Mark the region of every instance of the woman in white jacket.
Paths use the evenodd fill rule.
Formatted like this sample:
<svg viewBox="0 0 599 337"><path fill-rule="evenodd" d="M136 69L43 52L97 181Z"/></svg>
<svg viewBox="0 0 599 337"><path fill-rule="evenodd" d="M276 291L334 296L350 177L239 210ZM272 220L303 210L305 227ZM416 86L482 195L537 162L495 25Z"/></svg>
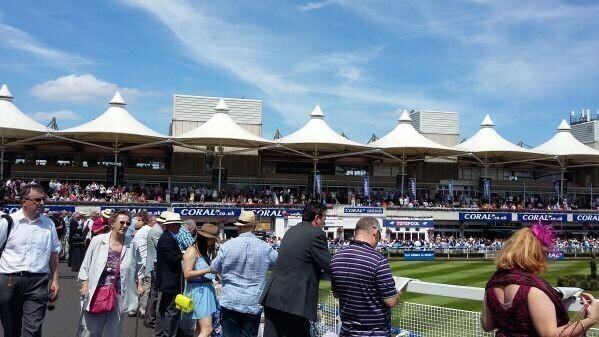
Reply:
<svg viewBox="0 0 599 337"><path fill-rule="evenodd" d="M129 213L120 211L113 213L109 219L110 232L96 236L91 241L80 269L78 279L82 282L80 292L83 299L84 310L79 329L81 337L120 337L122 333L122 325L124 313L137 310L138 300L138 294L143 292L143 279L144 271L141 257L137 248L131 237L126 237L127 228L131 225Z"/></svg>

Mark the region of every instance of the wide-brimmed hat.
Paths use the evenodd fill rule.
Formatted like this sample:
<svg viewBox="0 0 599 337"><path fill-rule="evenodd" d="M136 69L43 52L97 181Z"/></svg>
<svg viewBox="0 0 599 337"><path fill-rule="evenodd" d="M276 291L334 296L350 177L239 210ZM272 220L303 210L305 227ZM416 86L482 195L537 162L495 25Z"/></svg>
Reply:
<svg viewBox="0 0 599 337"><path fill-rule="evenodd" d="M108 208L110 209L105 209L100 212L101 216L106 219L110 218L111 214L112 216L113 210L113 209Z"/></svg>
<svg viewBox="0 0 599 337"><path fill-rule="evenodd" d="M174 213L170 212L163 218L165 219L163 223L165 225L169 225L173 224L182 225L183 221L182 221L180 216L178 213Z"/></svg>
<svg viewBox="0 0 599 337"><path fill-rule="evenodd" d="M163 211L157 218L156 216L156 222L163 225L166 220L167 215L172 212L167 211Z"/></svg>
<svg viewBox="0 0 599 337"><path fill-rule="evenodd" d="M233 223L237 226L251 226L255 225L258 221L257 221L255 212L250 210L246 211L247 210L242 210L240 215L237 220L237 222Z"/></svg>
<svg viewBox="0 0 599 337"><path fill-rule="evenodd" d="M217 225L210 223L204 223L201 227L196 233L205 237L214 239L219 240L219 235L218 237L219 232L219 228Z"/></svg>

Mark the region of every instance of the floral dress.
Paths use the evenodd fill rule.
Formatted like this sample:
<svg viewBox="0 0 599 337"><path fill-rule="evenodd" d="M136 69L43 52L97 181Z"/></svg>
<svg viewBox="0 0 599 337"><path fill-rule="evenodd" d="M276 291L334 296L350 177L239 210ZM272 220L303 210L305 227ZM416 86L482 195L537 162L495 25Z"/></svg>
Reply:
<svg viewBox="0 0 599 337"><path fill-rule="evenodd" d="M106 265L97 285L99 287L112 284L114 285L116 292L119 296L121 293L120 270L120 263L121 251L116 251L109 247L108 257Z"/></svg>

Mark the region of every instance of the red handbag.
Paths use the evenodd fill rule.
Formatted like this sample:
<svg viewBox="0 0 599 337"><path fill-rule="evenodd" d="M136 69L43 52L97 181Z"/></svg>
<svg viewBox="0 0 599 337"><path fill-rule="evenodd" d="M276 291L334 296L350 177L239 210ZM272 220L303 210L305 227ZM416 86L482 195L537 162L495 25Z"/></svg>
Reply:
<svg viewBox="0 0 599 337"><path fill-rule="evenodd" d="M90 313L95 314L101 314L110 312L115 309L117 301L117 294L115 285L113 283L108 285L104 285L96 288L94 294L91 299L89 310ZM115 279L120 283L120 268L116 268Z"/></svg>
<svg viewBox="0 0 599 337"><path fill-rule="evenodd" d="M96 288L96 289L90 303L89 312L93 314L101 314L110 312L115 309L116 305L117 296L115 286L112 284L106 285Z"/></svg>

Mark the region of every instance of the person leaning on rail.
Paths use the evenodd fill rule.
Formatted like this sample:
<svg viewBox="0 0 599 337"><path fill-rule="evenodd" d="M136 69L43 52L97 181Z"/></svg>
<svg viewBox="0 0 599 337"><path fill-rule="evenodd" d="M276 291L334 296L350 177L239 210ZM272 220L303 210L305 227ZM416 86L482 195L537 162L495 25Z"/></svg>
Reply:
<svg viewBox="0 0 599 337"><path fill-rule="evenodd" d="M569 323L568 312L556 290L538 275L547 270L547 253L555 247L555 235L553 229L549 226L540 223L529 228L523 228L514 233L507 241L497 258L496 263L497 270L486 285L483 309L481 320L483 330L490 331L497 329L496 336L582 336L589 329L599 321L599 301L589 294L583 293L581 298L586 307L584 316Z"/></svg>

